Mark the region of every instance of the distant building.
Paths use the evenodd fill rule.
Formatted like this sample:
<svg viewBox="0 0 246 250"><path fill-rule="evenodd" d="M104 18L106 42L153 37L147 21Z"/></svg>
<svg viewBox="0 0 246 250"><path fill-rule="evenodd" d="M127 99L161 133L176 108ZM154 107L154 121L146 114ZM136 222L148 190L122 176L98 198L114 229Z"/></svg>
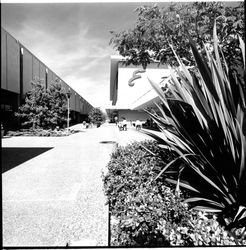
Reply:
<svg viewBox="0 0 246 250"><path fill-rule="evenodd" d="M1 27L1 100L1 122L5 129L14 129L18 127L19 123L18 119L14 115L18 108L24 101L25 95L31 88L31 81L37 78L43 81L46 88L48 88L52 81L59 80L66 91L70 91L71 95L70 100L70 112L71 124L77 123L81 122L87 118L89 111L94 107L89 103L60 78L34 55L18 41L5 30Z"/></svg>
<svg viewBox="0 0 246 250"><path fill-rule="evenodd" d="M116 115L120 121L123 117L132 122L139 120L143 123L149 118L148 114L143 110L149 108L156 108L155 102L160 102L160 99L150 84L148 78L155 82L164 87L170 75L170 71L166 65L160 65L156 62L151 63L147 66L146 70L143 70L142 66L137 66L131 65L127 66L123 64L123 58L118 56L111 56L110 86L110 100L112 103L112 105L106 109L109 117L113 120Z"/></svg>

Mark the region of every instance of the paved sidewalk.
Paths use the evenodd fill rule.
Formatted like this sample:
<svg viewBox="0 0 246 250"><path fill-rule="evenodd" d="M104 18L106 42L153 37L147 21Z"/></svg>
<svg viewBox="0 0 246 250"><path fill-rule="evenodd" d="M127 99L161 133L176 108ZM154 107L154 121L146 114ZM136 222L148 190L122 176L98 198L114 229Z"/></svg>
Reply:
<svg viewBox="0 0 246 250"><path fill-rule="evenodd" d="M122 131L118 131L117 127L111 124L105 125L99 128L85 129L79 124L71 128L82 130L81 132L65 137L15 137L2 139L2 148L24 148L47 147L52 148L9 170L2 174L2 185L3 189L2 193L3 207L3 246L64 246L69 242L74 242L79 241L80 246L107 246L108 232L108 207L105 205L106 199L103 193L102 172L106 171L105 167L110 158L110 154L113 150L114 144L110 143L115 141L121 145L124 145L134 140L140 141L148 137L134 130Z"/></svg>

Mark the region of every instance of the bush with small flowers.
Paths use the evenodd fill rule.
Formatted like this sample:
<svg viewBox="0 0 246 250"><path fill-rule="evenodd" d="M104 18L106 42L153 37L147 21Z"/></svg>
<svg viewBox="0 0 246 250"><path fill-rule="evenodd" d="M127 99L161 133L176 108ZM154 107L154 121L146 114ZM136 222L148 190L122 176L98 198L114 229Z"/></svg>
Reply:
<svg viewBox="0 0 246 250"><path fill-rule="evenodd" d="M110 204L111 220L111 245L125 247L132 246L136 247L167 246L207 246L234 245L237 243L231 235L220 226L215 215L197 211L190 209L187 204L183 202L182 193L178 196L172 188L165 186L161 180L155 178L165 164L171 160L174 156L168 151L160 150L156 142L150 141L130 144L125 147L117 147L111 156L111 160L108 164L108 172L103 177L105 193Z"/></svg>
<svg viewBox="0 0 246 250"><path fill-rule="evenodd" d="M7 136L33 136L52 137L67 136L75 133L78 132L78 131L70 129L69 130L65 129L57 129L53 130L49 129L47 130L43 129L39 128L41 129L22 129L19 131L9 131L7 132Z"/></svg>

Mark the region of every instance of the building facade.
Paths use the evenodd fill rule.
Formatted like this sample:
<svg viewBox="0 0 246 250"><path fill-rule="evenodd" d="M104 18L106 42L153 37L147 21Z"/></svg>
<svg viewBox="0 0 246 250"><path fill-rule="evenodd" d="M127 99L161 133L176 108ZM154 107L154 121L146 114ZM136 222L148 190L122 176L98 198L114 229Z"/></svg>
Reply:
<svg viewBox="0 0 246 250"><path fill-rule="evenodd" d="M112 105L106 109L109 117L113 120L116 115L120 121L124 118L128 121L133 121L140 120L143 124L149 118L148 114L143 110L148 109L156 108L155 102L156 103L160 102L159 97L150 84L149 80L153 81L161 86L165 86L166 83L169 79L170 75L170 71L166 65L160 65L156 62L150 63L145 70L140 66L128 65L127 67L123 62L123 58L118 56L111 56L110 83L110 100L112 103Z"/></svg>
<svg viewBox="0 0 246 250"><path fill-rule="evenodd" d="M38 79L42 80L43 83L47 89L51 83L55 81L59 81L66 92L70 91L70 112L71 124L79 123L86 119L87 119L89 111L94 107L75 91L49 68L3 28L1 28L1 122L5 129L14 129L19 126L19 122L14 114L18 109L18 108L24 101L26 93L31 89L31 81Z"/></svg>

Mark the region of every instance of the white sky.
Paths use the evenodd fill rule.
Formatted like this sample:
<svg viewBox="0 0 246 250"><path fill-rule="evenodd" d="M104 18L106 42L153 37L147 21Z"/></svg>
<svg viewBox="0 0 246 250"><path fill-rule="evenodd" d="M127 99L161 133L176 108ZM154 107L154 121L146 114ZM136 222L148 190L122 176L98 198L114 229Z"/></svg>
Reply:
<svg viewBox="0 0 246 250"><path fill-rule="evenodd" d="M1 22L3 27L26 47L69 85L94 106L99 107L108 106L109 101L110 56L117 53L109 43L111 36L109 32L111 30L119 31L127 29L134 25L137 16L134 10L144 3L126 1L121 3L109 1L107 2L97 1L97 3L83 1L79 3L75 0L71 3L63 1L52 1L57 3L33 3L36 1L18 1L4 0L1 5Z"/></svg>
<svg viewBox="0 0 246 250"><path fill-rule="evenodd" d="M1 3L1 19L2 27L4 28L25 46L45 64L90 103L97 107L109 104L110 55L118 53L108 44L111 37L109 30L123 30L134 24L136 16L134 10L140 4L132 3L65 3Z"/></svg>

